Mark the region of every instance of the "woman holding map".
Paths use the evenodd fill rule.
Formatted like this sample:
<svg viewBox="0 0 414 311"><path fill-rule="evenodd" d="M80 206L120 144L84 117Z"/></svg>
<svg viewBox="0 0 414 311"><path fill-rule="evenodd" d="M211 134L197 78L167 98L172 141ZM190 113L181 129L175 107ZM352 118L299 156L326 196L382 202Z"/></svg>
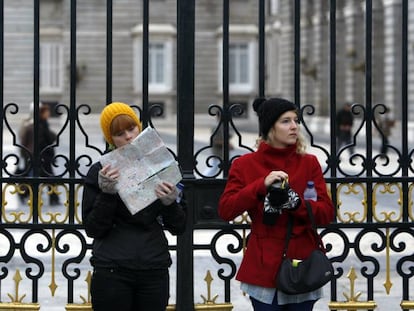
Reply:
<svg viewBox="0 0 414 311"><path fill-rule="evenodd" d="M102 165L100 161L93 164L84 181L84 188L82 206L83 223L88 236L94 239L92 252L91 263L94 269L91 284L92 307L94 311L113 310L123 310L157 311L165 310L168 304L169 294L169 268L172 263L168 248L168 242L164 233L165 229L174 234L179 234L183 232L185 227L185 212L181 203L177 203L178 192L175 184L161 180L153 189L156 200L138 212L134 213L129 209L119 195L118 182L122 173L116 166L109 164ZM103 134L111 149L116 149L129 144L142 132L141 122L131 107L125 103L115 102L106 106L101 113L100 121Z"/></svg>

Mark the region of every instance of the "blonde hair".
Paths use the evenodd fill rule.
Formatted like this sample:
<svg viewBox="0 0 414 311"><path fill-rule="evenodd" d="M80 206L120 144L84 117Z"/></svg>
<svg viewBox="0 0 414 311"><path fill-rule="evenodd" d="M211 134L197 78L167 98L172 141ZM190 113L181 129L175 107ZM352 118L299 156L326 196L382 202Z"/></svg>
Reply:
<svg viewBox="0 0 414 311"><path fill-rule="evenodd" d="M306 153L307 143L304 137L300 131L299 131L298 135L297 144L296 152L299 154L303 154L302 155Z"/></svg>
<svg viewBox="0 0 414 311"><path fill-rule="evenodd" d="M305 154L306 153L307 143L304 137L300 131L299 130L296 145L296 152L301 155ZM256 140L255 146L257 149L261 142L269 142L269 140L265 140L262 136L259 136Z"/></svg>

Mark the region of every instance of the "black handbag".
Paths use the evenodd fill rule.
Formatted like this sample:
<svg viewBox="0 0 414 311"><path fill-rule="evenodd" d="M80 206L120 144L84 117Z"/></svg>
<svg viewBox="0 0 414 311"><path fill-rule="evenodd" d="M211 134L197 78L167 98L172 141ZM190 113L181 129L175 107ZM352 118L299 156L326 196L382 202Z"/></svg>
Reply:
<svg viewBox="0 0 414 311"><path fill-rule="evenodd" d="M331 280L333 276L333 266L329 259L325 254L323 244L321 238L317 232L311 208L309 202L305 201L310 219L311 219L313 231L317 235L319 243L319 248L313 251L307 259L300 261L291 259L286 256L287 252L289 240L292 232L293 222L292 216L289 217L288 232L286 237L282 263L277 276L277 289L288 294L301 294L315 290L323 286Z"/></svg>

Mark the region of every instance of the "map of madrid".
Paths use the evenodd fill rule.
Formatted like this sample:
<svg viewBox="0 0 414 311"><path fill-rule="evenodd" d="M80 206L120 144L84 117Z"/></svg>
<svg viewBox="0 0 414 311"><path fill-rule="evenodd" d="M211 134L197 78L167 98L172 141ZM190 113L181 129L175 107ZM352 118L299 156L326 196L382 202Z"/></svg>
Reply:
<svg viewBox="0 0 414 311"><path fill-rule="evenodd" d="M167 181L176 184L183 178L177 162L174 157L168 149L155 129L151 127L148 127L141 132L133 142L116 149L102 156L100 162L103 166L108 164L119 169L120 175L117 185L118 192L121 198L131 213L135 214L146 207L157 199L155 192L155 186L162 181Z"/></svg>

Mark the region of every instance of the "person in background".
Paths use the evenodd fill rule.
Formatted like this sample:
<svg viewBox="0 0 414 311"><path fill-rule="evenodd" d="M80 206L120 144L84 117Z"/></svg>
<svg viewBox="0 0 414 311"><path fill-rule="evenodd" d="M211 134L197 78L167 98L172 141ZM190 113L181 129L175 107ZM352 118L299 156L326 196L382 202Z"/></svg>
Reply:
<svg viewBox="0 0 414 311"><path fill-rule="evenodd" d="M338 135L337 140L337 151L343 146L352 144L352 130L354 118L351 110L352 108L352 104L348 102L343 105L343 107L337 112L336 116L337 134ZM350 154L354 154L354 148L350 145L349 150Z"/></svg>
<svg viewBox="0 0 414 311"><path fill-rule="evenodd" d="M23 121L19 131L20 144L26 148L20 150L24 165L24 168L19 170L22 172L26 172L26 175L31 176L33 175L33 159L34 143L37 143L41 161L39 177L44 177L53 176L53 163L55 155L54 149L52 146L55 141L57 136L55 132L50 129L49 120L51 113L49 105L39 102L39 114L36 141L34 133L35 128L34 124L34 120L32 116L34 109L32 102L30 108L31 112L28 118ZM49 197L49 201L50 205L56 205L60 204L59 196L54 192L52 192ZM25 200L29 194L28 189L24 189L24 193L20 196L21 200Z"/></svg>
<svg viewBox="0 0 414 311"><path fill-rule="evenodd" d="M385 157L388 151L389 137L391 134L391 130L394 126L395 125L395 121L394 119L390 117L390 111L386 106L384 114L382 116L379 121L379 128L382 134L382 139L380 153L381 153L381 157Z"/></svg>
<svg viewBox="0 0 414 311"><path fill-rule="evenodd" d="M154 190L158 199L144 209L133 215L129 211L117 193L116 184L120 173L117 168L107 165L103 167L99 162L95 162L90 168L84 181L84 187L82 205L83 224L88 236L94 239L93 244L91 262L94 269L91 284L92 307L94 311L111 311L115 310L130 311L164 311L168 305L169 295L169 268L172 263L168 247L168 242L164 233L164 228L174 235L183 233L185 228L186 214L182 203L177 202L178 193L175 185L167 182L160 182ZM106 106L102 111L100 117L101 128L106 141L113 148L118 148L131 142L138 136L142 129L141 123L134 111L129 105L119 102L115 102Z"/></svg>
<svg viewBox="0 0 414 311"><path fill-rule="evenodd" d="M203 173L204 176L209 177L217 175L220 170L221 159L223 161L224 142L225 144L224 137L224 127L222 123L220 123L220 114L216 114L217 124L211 128L211 144L212 142L211 154L213 157L208 161L208 165L206 169ZM228 135L229 143L229 156L231 159L232 155L231 153L234 149L234 147L230 140L232 139L233 133L229 131L229 137Z"/></svg>
<svg viewBox="0 0 414 311"><path fill-rule="evenodd" d="M308 181L313 181L317 192L317 201L309 200L314 217L317 225L328 225L334 218L333 204L327 192L327 188L320 165L316 156L305 152L305 144L299 130L298 107L293 103L283 98L257 98L252 105L258 116L260 132L257 151L236 158L232 163L225 188L219 200L218 213L223 220L230 221L247 212L251 220L251 231L246 250L236 277L241 283L241 289L249 295L254 311L277 311L281 310L298 311L311 311L315 302L322 296L322 289L299 295L287 295L276 288L276 279L282 259L289 217L293 216L293 237L290 241L287 253L287 257L301 260L307 258L313 250L318 248L318 239L312 233L312 226L303 197ZM288 196L272 192L273 185L283 181L289 184Z"/></svg>

